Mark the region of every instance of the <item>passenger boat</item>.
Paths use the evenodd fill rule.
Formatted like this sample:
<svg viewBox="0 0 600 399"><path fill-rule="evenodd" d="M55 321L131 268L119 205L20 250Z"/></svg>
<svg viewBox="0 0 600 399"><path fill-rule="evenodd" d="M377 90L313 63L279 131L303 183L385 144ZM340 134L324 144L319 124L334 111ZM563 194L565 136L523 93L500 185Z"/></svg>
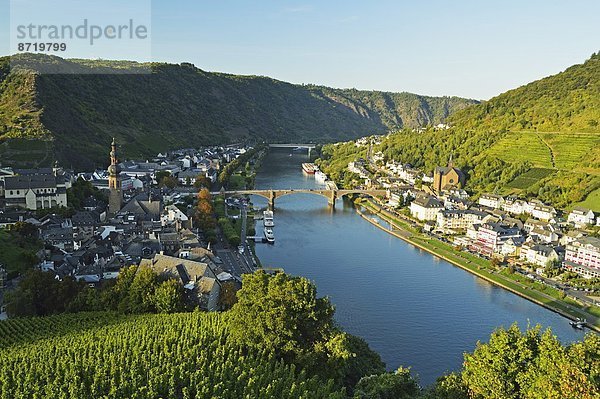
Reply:
<svg viewBox="0 0 600 399"><path fill-rule="evenodd" d="M274 225L273 211L268 210L263 212L263 225L266 227L273 227Z"/></svg>
<svg viewBox="0 0 600 399"><path fill-rule="evenodd" d="M264 229L264 233L268 243L274 243L275 240L274 235L272 228L266 227Z"/></svg>
<svg viewBox="0 0 600 399"><path fill-rule="evenodd" d="M314 163L302 163L302 168L306 174L314 174L317 169L318 169Z"/></svg>

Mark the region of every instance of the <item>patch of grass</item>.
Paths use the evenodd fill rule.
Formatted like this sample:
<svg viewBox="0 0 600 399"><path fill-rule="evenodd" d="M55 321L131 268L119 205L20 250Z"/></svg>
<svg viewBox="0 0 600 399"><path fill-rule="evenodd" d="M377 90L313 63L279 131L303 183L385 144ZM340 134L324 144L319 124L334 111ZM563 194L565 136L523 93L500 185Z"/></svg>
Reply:
<svg viewBox="0 0 600 399"><path fill-rule="evenodd" d="M574 206L579 206L590 209L595 212L600 212L600 189L598 189L588 194L588 196L584 200L578 203L574 204Z"/></svg>
<svg viewBox="0 0 600 399"><path fill-rule="evenodd" d="M508 162L523 161L529 161L534 167L543 168L551 168L555 167L562 170L571 170L594 174L600 172L583 166L583 161L589 158L590 154L600 148L600 135L592 133L578 133L564 132L542 133L519 131L509 133L496 143L488 150L488 154Z"/></svg>
<svg viewBox="0 0 600 399"><path fill-rule="evenodd" d="M579 171L583 161L587 159L591 151L600 145L600 135L596 134L576 133L539 133L539 135L552 149L554 155L556 167L560 169Z"/></svg>

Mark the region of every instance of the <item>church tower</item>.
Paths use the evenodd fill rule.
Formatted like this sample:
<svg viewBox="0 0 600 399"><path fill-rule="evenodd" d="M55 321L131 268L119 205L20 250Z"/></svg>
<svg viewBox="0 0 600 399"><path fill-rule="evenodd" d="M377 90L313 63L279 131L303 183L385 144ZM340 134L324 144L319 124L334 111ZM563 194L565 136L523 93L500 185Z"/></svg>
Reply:
<svg viewBox="0 0 600 399"><path fill-rule="evenodd" d="M108 168L109 198L109 216L115 216L120 210L122 206L122 192L120 176L121 169L120 168L117 156L117 147L115 139L113 138L110 155L111 163Z"/></svg>

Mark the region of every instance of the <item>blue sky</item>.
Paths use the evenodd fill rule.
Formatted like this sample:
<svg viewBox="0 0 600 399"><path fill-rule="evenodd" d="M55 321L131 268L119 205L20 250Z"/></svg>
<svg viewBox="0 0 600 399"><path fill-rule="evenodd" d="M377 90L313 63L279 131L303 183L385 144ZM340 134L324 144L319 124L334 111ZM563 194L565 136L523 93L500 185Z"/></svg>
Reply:
<svg viewBox="0 0 600 399"><path fill-rule="evenodd" d="M191 62L204 70L268 76L295 83L314 83L337 87L412 92L433 95L455 95L480 99L486 99L509 89L560 71L573 64L583 62L592 53L600 50L600 0L523 0L519 1L421 0L272 1L208 0L190 1L151 1L151 58L156 61ZM0 0L0 54L9 54L9 0ZM129 53L115 52L115 58L142 58L133 48ZM56 18L68 11L55 8Z"/></svg>

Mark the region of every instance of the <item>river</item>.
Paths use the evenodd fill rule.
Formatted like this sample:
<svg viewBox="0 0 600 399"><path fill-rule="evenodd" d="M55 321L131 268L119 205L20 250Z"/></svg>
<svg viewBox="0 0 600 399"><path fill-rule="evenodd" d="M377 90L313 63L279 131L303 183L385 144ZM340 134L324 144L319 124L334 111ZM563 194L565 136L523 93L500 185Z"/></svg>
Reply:
<svg viewBox="0 0 600 399"><path fill-rule="evenodd" d="M507 327L516 322L522 327L539 324L552 330L564 343L581 339L585 333L573 329L566 319L529 301L495 286L392 236L363 220L349 202L338 200L335 211L329 207L325 198L309 194L296 194L277 199L275 206L275 245L257 244L256 253L265 267L282 267L287 273L306 277L316 283L320 295L328 295L336 308L336 320L346 331L364 338L381 356L390 371L401 366L410 366L422 385L429 385L445 372L460 369L464 352L473 350L478 340L486 341L493 330L501 325ZM303 173L300 164L308 160L307 155L278 150L271 151L264 159L256 179L256 189L320 188L313 177ZM253 201L256 206L266 206L266 199L254 196Z"/></svg>

